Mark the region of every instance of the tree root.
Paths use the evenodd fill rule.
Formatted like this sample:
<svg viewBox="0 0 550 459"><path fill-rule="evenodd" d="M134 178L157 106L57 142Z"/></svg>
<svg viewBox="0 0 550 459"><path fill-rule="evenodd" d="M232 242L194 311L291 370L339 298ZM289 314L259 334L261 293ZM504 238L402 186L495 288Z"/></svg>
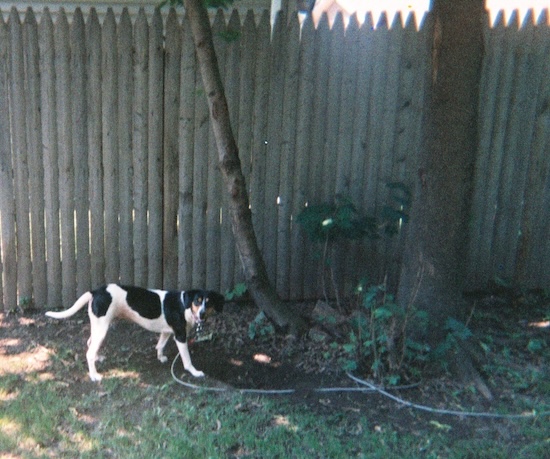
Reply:
<svg viewBox="0 0 550 459"><path fill-rule="evenodd" d="M469 341L462 341L459 347L449 352L448 360L450 364L450 369L453 375L462 381L466 385L473 385L486 400L490 402L493 401L494 397L483 377L479 369L482 365L482 358L479 352L476 352L474 344Z"/></svg>

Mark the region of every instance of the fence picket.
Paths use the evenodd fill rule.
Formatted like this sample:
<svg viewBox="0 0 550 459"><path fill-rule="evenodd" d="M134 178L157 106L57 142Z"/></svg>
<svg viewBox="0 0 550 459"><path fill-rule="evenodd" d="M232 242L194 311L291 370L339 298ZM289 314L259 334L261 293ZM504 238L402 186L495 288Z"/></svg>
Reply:
<svg viewBox="0 0 550 459"><path fill-rule="evenodd" d="M302 298L304 294L304 275L306 271L305 259L307 251L304 243L306 236L297 222L297 217L304 209L307 203L308 173L310 162L313 158L311 148L312 141L310 134L312 128L311 107L315 78L314 68L315 62L315 28L310 14L302 24L300 47L298 78L299 83L297 100L295 153L294 158L294 180L293 187L292 210L291 252L289 285L290 295L294 298Z"/></svg>
<svg viewBox="0 0 550 459"><path fill-rule="evenodd" d="M283 50L286 56L286 61L284 77L282 126L281 133L280 158L278 168L274 173L279 175L277 227L276 283L278 292L284 299L290 296L289 281L291 259L294 254L292 250L290 237L292 220L293 178L295 173L296 137L297 108L299 77L299 40L300 28L297 15L293 15L290 19Z"/></svg>
<svg viewBox="0 0 550 459"><path fill-rule="evenodd" d="M259 24L256 45L254 49L255 61L255 75L253 117L255 121L252 136L252 151L250 179L250 201L253 223L259 248L264 249L264 220L263 216L264 206L264 195L262 191L265 182L266 168L266 160L268 148L267 134L268 118L267 108L269 97L269 67L270 39L271 29L269 15L264 11Z"/></svg>
<svg viewBox="0 0 550 459"><path fill-rule="evenodd" d="M163 81L164 52L163 47L163 23L160 11L157 7L151 22L149 32L149 87L148 118L148 179L147 183L148 207L148 241L147 245L148 261L148 286L156 288L162 286L163 261L162 256L162 175L163 167L162 156L163 118L162 114L164 86Z"/></svg>
<svg viewBox="0 0 550 459"><path fill-rule="evenodd" d="M59 186L61 239L62 297L63 304L70 304L74 301L76 293L75 229L74 214L74 163L72 154L71 103L71 97L67 90L70 86L70 40L68 19L64 10L60 10L57 16L55 39L56 104L57 120L58 131L57 135L59 159Z"/></svg>
<svg viewBox="0 0 550 459"><path fill-rule="evenodd" d="M76 256L77 294L89 290L91 281L89 250L90 240L89 236L88 169L88 121L86 77L86 43L84 19L81 10L77 9L74 14L70 32L71 38L71 78L72 118L79 121L72 123L72 132L75 186L74 194L76 225Z"/></svg>
<svg viewBox="0 0 550 459"><path fill-rule="evenodd" d="M356 135L354 120L354 106L360 103L360 98L357 97L358 57L359 26L355 14L350 20L341 43L342 69L339 106L338 134L346 131L347 135L336 135L335 150L334 154L335 162L334 168L335 174L334 185L335 195L350 199L352 189L356 188L357 184L351 182L352 150L353 140ZM357 281L354 271L356 266L348 261L354 259L357 252L358 244L353 241L339 242L337 253L333 258L335 273L339 274L338 284L346 291L352 291ZM360 126L359 132L364 128Z"/></svg>
<svg viewBox="0 0 550 459"><path fill-rule="evenodd" d="M193 188L195 125L195 93L197 72L194 45L189 18L185 15L182 26L181 86L180 91L179 160L180 164L179 175L179 217L178 240L179 257L178 268L178 283L183 289L192 284L193 278Z"/></svg>
<svg viewBox="0 0 550 459"><path fill-rule="evenodd" d="M148 142L148 88L149 82L148 67L149 63L148 24L144 9L140 8L134 30L134 88L132 137L133 163L133 198L134 220L133 230L134 262L134 276L136 285L146 286L148 277L147 240L147 219L148 209L147 192L148 172L147 168Z"/></svg>
<svg viewBox="0 0 550 459"><path fill-rule="evenodd" d="M42 160L41 128L40 81L38 35L38 27L34 13L32 9L28 9L25 16L23 31L24 35L26 87L27 101L26 107L27 111L26 115L28 132L29 193L30 203L31 233L32 267L33 301L36 307L42 308L46 303L47 294L46 275L46 257L44 217L44 172Z"/></svg>
<svg viewBox="0 0 550 459"><path fill-rule="evenodd" d="M179 165L178 142L178 133L180 93L181 30L175 10L171 9L166 22L165 62L164 67L164 136L163 147L164 151L163 192L163 284L168 288L177 289L177 282L178 253L177 248L177 223L179 200L178 191Z"/></svg>
<svg viewBox="0 0 550 459"><path fill-rule="evenodd" d="M102 53L102 33L96 10L92 8L86 26L87 48L87 89L88 145L89 155L88 159L90 222L90 247L91 285L95 288L106 281L105 270L105 254L104 195L103 164L102 131Z"/></svg>
<svg viewBox="0 0 550 459"><path fill-rule="evenodd" d="M18 11L13 7L9 19L10 51L10 98L13 104L13 114L11 120L11 125L13 156L14 180L16 220L17 228L17 281L19 301L25 301L32 298L32 277L29 205L29 189L28 152L26 132L27 127L26 108L25 73L23 51L23 33Z"/></svg>
<svg viewBox="0 0 550 459"><path fill-rule="evenodd" d="M132 114L133 106L134 90L133 35L132 25L127 8L124 7L117 30L118 92L118 127L117 131L119 158L119 225L120 281L126 284L134 284L134 259L133 226L135 216L133 208L133 179L132 175L133 155L132 147L133 139L132 130L133 118Z"/></svg>
<svg viewBox="0 0 550 459"><path fill-rule="evenodd" d="M54 26L50 13L46 10L42 16L39 31L40 68L41 80L41 109L42 135L41 144L43 149L45 236L47 259L47 306L54 307L61 305L61 267L60 244L59 207L59 169L51 165L58 165L57 124L55 91L56 85L55 77Z"/></svg>
<svg viewBox="0 0 550 459"><path fill-rule="evenodd" d="M285 62L283 56L286 16L280 11L277 22L274 26L270 48L270 77L268 97L268 123L266 140L267 144L265 172L265 181L261 189L264 195L263 210L264 221L269 223L264 226L263 243L263 254L270 279L276 286L277 248L277 216L279 201L279 173L281 146L281 131L283 112Z"/></svg>
<svg viewBox="0 0 550 459"><path fill-rule="evenodd" d="M382 127L378 176L377 181L377 192L375 204L378 213L385 206L391 204L388 200L389 194L388 183L400 181L395 171L396 165L401 159L396 156L396 129L398 113L400 77L400 67L402 60L402 47L404 31L400 12L397 12L388 33L388 39L389 45L386 52L386 62L384 66L386 70L384 92ZM389 263L394 250L394 241L390 238L386 238L379 242L380 250L380 260L378 267L377 281L382 283L390 268ZM394 126L394 129L387 129L386 126Z"/></svg>
<svg viewBox="0 0 550 459"><path fill-rule="evenodd" d="M321 192L324 201L330 201L340 190L336 190L336 184L340 182L340 178L336 174L338 173L337 164L340 119L342 115L340 112L340 105L342 84L344 71L344 50L345 31L342 14L338 13L333 24L330 35L330 41L328 47L329 59L328 78L326 90L327 104L327 114L325 138L320 154L322 155L323 159L322 183L325 183Z"/></svg>
<svg viewBox="0 0 550 459"><path fill-rule="evenodd" d="M319 204L326 199L319 184L323 183L324 147L326 139L326 125L330 114L327 109L327 100L326 91L329 81L330 53L326 52L330 46L331 34L327 15L323 14L315 33L314 82L313 85L311 113L312 119L311 134L311 148L309 166L309 178L306 195L306 202L310 205ZM304 284L305 290L304 295L309 296L320 289L320 280L324 267L320 266L318 247L312 246L310 241L306 241L307 249L305 265L310 267L304 274L305 280Z"/></svg>
<svg viewBox="0 0 550 459"><path fill-rule="evenodd" d="M8 110L0 110L0 210L1 270L2 296L1 300L3 310L13 309L17 304L17 269L15 211L15 196L12 171L13 170L10 140L10 123ZM10 82L9 67L9 50L8 29L0 14L0 106L8 108L9 100L9 86Z"/></svg>
<svg viewBox="0 0 550 459"><path fill-rule="evenodd" d="M119 240L119 204L120 200L119 181L119 168L118 157L119 153L118 132L118 64L116 26L113 10L109 9L104 21L102 31L102 134L104 185L105 243L105 264L106 270L105 274L108 282L115 282L119 280L120 273Z"/></svg>
<svg viewBox="0 0 550 459"><path fill-rule="evenodd" d="M205 285L206 279L206 243L207 239L206 228L206 219L208 175L209 137L209 115L205 92L202 81L200 70L197 65L195 97L194 140L193 184L193 209L192 220L189 227L192 231L192 278L191 285Z"/></svg>

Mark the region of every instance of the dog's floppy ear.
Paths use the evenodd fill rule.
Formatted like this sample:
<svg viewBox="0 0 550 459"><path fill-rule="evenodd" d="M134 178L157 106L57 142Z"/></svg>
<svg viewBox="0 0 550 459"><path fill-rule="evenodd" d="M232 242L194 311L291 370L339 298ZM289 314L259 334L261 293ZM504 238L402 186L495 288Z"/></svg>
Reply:
<svg viewBox="0 0 550 459"><path fill-rule="evenodd" d="M225 301L225 297L221 294L215 291L210 290L206 292L208 300L208 306L209 308L213 308L216 312L222 312L224 303Z"/></svg>

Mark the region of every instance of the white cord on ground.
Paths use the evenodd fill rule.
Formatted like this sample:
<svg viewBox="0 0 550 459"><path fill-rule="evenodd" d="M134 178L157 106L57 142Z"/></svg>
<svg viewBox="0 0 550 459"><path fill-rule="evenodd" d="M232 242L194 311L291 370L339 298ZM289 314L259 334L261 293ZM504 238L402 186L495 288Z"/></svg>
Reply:
<svg viewBox="0 0 550 459"><path fill-rule="evenodd" d="M542 412L538 413L534 412L518 414L505 414L497 413L477 412L459 411L433 408L423 405L416 404L406 400L404 400L391 394L384 390L366 381L360 379L347 372L348 377L358 383L364 385L385 396L399 403L412 408L439 414L458 416L465 417L465 416L474 417L501 418L510 419L531 418L539 416L545 416L550 415L550 411Z"/></svg>
<svg viewBox="0 0 550 459"><path fill-rule="evenodd" d="M393 395L382 389L364 380L358 378L349 373L346 373L350 379L364 387L339 387L317 388L312 389L313 392L363 392L378 393L387 397L403 405L420 410L438 414L449 415L463 417L479 417L509 419L522 419L546 416L550 415L550 411L540 412L541 413L534 412L518 414L508 414L481 412L474 412L450 410L433 408L424 405L416 404ZM183 386L191 389L214 392L221 392L232 391L244 394L281 395L296 393L296 389L267 390L261 389L238 389L225 387L219 388L220 387L201 386L185 382L176 376L174 367L179 355L178 353L173 360L171 367L171 373L174 381ZM418 384L404 386L397 386L391 389L397 390L402 389L406 389L418 386Z"/></svg>

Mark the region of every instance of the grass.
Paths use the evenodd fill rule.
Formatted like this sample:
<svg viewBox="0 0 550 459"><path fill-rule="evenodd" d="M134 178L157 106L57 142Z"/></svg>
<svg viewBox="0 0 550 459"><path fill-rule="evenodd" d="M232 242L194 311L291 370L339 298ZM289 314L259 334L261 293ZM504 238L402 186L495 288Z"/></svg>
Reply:
<svg viewBox="0 0 550 459"><path fill-rule="evenodd" d="M159 387L142 384L137 377L126 375L105 379L101 386L88 383L71 385L36 373L24 377L9 375L0 378L0 452L11 452L12 457L31 458L56 457L105 458L219 458L233 457L266 458L385 458L389 457L412 458L507 458L510 453L496 442L473 440L461 440L452 445L446 429L435 429L430 433L400 435L389 426L374 426L367 419L337 411L322 416L309 412L289 399L245 396L232 393L215 394L184 391L172 383ZM549 419L523 421L523 434L533 438L515 457L546 457L549 446Z"/></svg>
<svg viewBox="0 0 550 459"><path fill-rule="evenodd" d="M303 412L280 399L248 398L232 394L218 395L191 393L178 393L172 385L161 387L142 386L137 380L109 379L101 389L84 395L74 393L59 381L44 381L34 378L22 381L12 377L0 379L0 397L2 401L2 411L0 415L0 450L28 458L57 457L208 458L237 456L244 457L365 457L387 457L397 446L396 436L372 434L367 420L349 422L344 414L338 413L320 419L311 413Z"/></svg>
<svg viewBox="0 0 550 459"><path fill-rule="evenodd" d="M23 381L11 376L0 379L0 397L2 401L2 411L0 415L0 450L24 458L63 457L201 458L238 457L292 458L311 457L387 457L399 447L395 434L373 434L367 420L349 422L344 413L338 413L322 418L300 410L280 399L250 398L232 394L217 395L194 393L178 393L172 385L161 387L142 386L137 380L109 379L101 389L83 395L74 393L59 381L30 378ZM410 440L411 453L415 449L414 441Z"/></svg>

